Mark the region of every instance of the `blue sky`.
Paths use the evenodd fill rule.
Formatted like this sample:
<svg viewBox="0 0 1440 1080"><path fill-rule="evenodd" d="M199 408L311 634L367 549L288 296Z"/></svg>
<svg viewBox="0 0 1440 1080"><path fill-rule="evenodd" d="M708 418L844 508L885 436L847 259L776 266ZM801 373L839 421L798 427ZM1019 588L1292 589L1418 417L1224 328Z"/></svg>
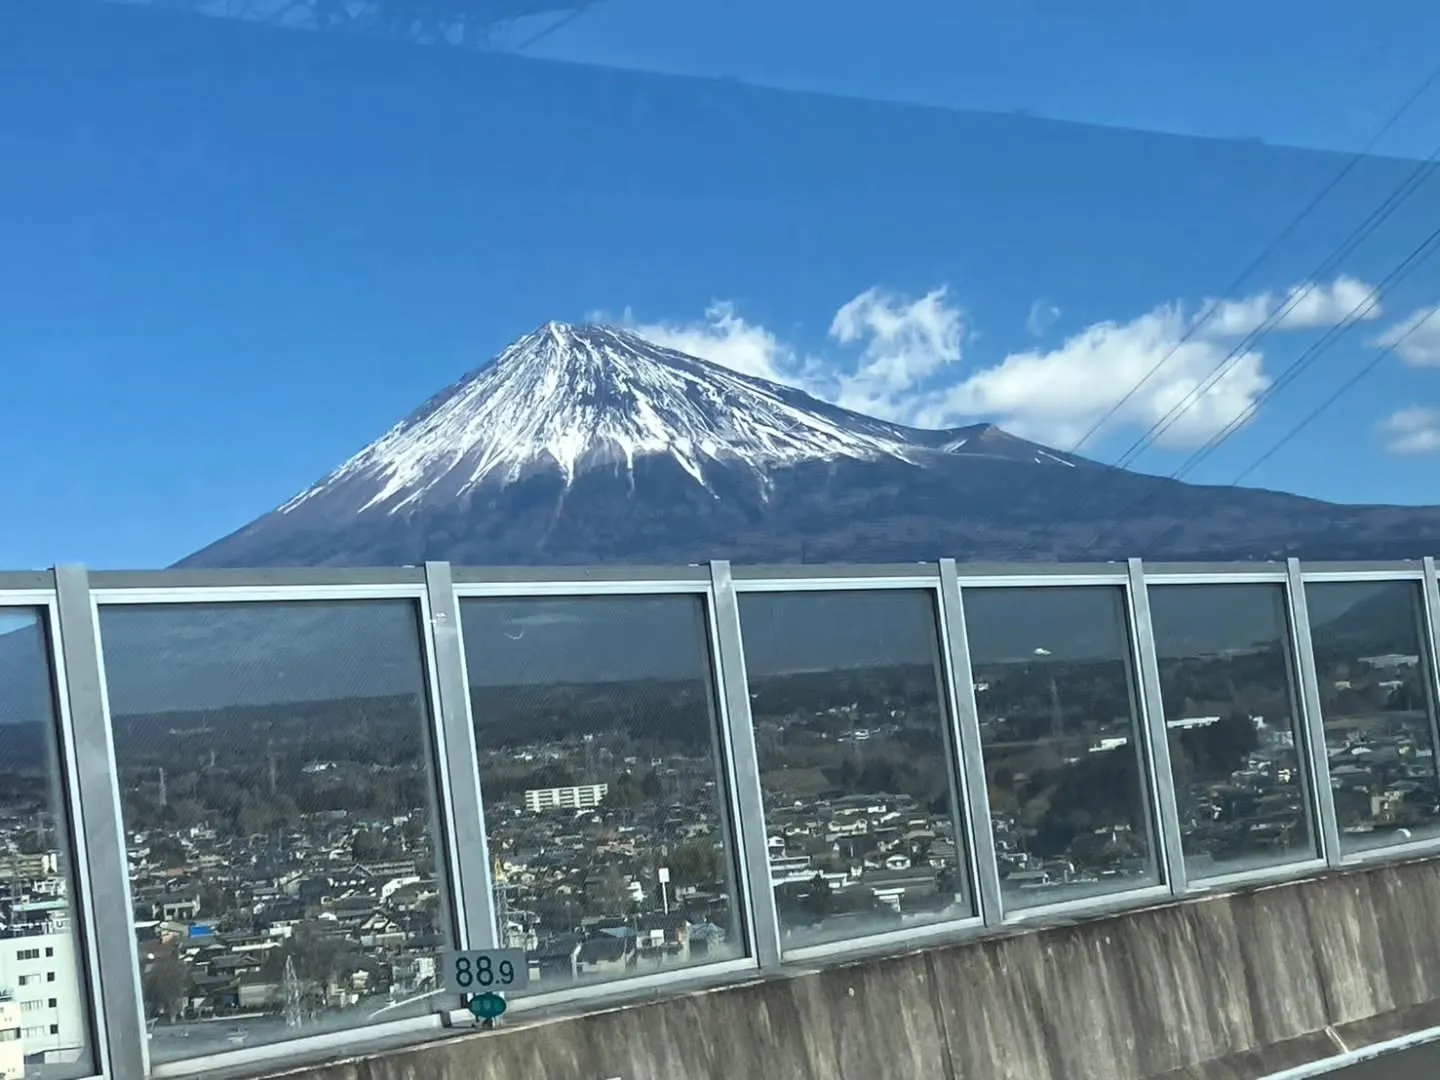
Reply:
<svg viewBox="0 0 1440 1080"><path fill-rule="evenodd" d="M1422 0L1382 0L1362 6L1333 0L1269 0L1259 5L1230 0L1016 0L998 3L892 0L881 17L868 0L713 0L606 0L523 50L526 55L607 64L646 71L735 79L770 87L970 110L1031 113L1036 116L1222 138L1260 138L1293 146L1354 150L1370 139L1394 103L1408 95L1436 65L1432 41L1440 26L1440 10ZM1424 157L1434 148L1434 101L1396 130L1386 145L1393 152ZM520 47L561 20L554 14L527 19L501 35L501 40Z"/></svg>
<svg viewBox="0 0 1440 1080"><path fill-rule="evenodd" d="M298 30L87 0L23 1L0 10L0 99L26 105L0 113L0 463L0 566L167 564L274 507L377 436L421 401L543 320L603 315L734 366L783 378L833 399L915 423L987 420L1066 449L1187 332L1208 299L1221 302L1211 318L1082 450L1112 460L1302 285L1291 311L1136 466L1166 473L1258 395L1440 224L1440 177L1421 188L1348 257L1314 279L1336 247L1440 142L1440 86L1430 92L1241 288L1224 290L1431 71L1440 15L1432 4L1270 5L1095 3L1083 17L1056 0L1025 0L999 15L931 1L889 5L879 26L872 5L603 1L516 56ZM1346 501L1438 502L1440 353L1440 318L1424 327L1246 482ZM1227 484L1376 353L1374 342L1440 301L1440 261L1424 263L1188 478ZM547 25L534 19L497 37L519 45Z"/></svg>

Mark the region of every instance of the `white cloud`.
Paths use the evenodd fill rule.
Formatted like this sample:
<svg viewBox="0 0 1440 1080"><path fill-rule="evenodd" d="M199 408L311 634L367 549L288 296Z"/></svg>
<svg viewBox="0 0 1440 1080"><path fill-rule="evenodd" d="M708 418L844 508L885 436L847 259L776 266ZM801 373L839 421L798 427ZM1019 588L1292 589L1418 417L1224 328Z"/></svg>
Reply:
<svg viewBox="0 0 1440 1080"><path fill-rule="evenodd" d="M626 310L622 323L649 340L739 372L802 389L824 400L873 416L904 421L915 411L916 389L944 367L961 361L964 324L961 311L947 302L947 290L936 288L917 299L874 287L852 298L835 313L828 334L839 345L859 348L859 362L848 370L802 355L764 326L747 321L730 301L711 304L701 321L693 323L642 323Z"/></svg>
<svg viewBox="0 0 1440 1080"><path fill-rule="evenodd" d="M1418 309L1404 320L1389 328L1374 341L1377 346L1392 347L1405 363L1418 367L1440 367L1440 305Z"/></svg>
<svg viewBox="0 0 1440 1080"><path fill-rule="evenodd" d="M1033 337L1043 337L1053 326L1060 316L1061 312L1058 306L1042 298L1033 302L1029 310L1026 321L1026 330Z"/></svg>
<svg viewBox="0 0 1440 1080"><path fill-rule="evenodd" d="M1181 303L1165 304L1129 320L1099 322L1071 336L1055 348L1020 350L959 380L945 377L961 363L967 320L944 289L933 289L917 299L872 287L840 307L828 333L834 344L858 354L849 366L803 356L764 326L745 321L731 304L714 304L698 324L629 325L650 339L739 371L795 386L825 400L872 415L924 427L940 428L989 419L1016 433L1054 445L1070 447L1096 427L1148 429L1162 420L1169 425L1158 441L1170 447L1197 446L1238 420L1247 420L1270 383L1259 350L1251 349L1230 358L1232 342L1204 335L1185 336L1195 325Z"/></svg>
<svg viewBox="0 0 1440 1080"><path fill-rule="evenodd" d="M1265 323L1274 309L1274 300L1272 294L1264 293L1238 300L1210 301L1197 318L1206 318L1200 332L1212 337L1243 337L1253 332Z"/></svg>
<svg viewBox="0 0 1440 1080"><path fill-rule="evenodd" d="M1243 337L1262 328L1287 331L1327 328L1347 320L1366 321L1377 319L1383 314L1380 298L1374 287L1355 277L1341 274L1330 284L1311 282L1294 285L1279 296L1269 291L1240 299L1211 300L1201 309L1200 318L1206 318L1200 332L1207 337Z"/></svg>
<svg viewBox="0 0 1440 1080"><path fill-rule="evenodd" d="M883 418L902 420L912 411L912 397L917 386L929 380L945 365L957 364L961 358L962 313L947 302L947 290L938 288L913 301L902 295L871 288L838 309L830 326L830 336L842 345L863 344L860 364L855 370L838 375L833 400L841 406Z"/></svg>
<svg viewBox="0 0 1440 1080"><path fill-rule="evenodd" d="M1392 454L1411 455L1440 452L1440 408L1417 407L1400 409L1380 423L1380 431L1386 438L1386 450Z"/></svg>
<svg viewBox="0 0 1440 1080"><path fill-rule="evenodd" d="M1147 429L1176 411L1175 419L1159 439L1164 446L1199 445L1246 413L1269 385L1259 352L1250 350L1226 361L1229 350L1220 343L1194 338L1182 342L1188 324L1181 306L1165 305L1127 322L1102 322L1073 335L1052 351L1021 351L943 391L928 396L913 418L924 425L945 426L966 418L991 417L1008 430L1054 444L1071 446L1103 421L1105 427L1137 426ZM1224 372L1210 385L1204 385L1223 364Z"/></svg>
<svg viewBox="0 0 1440 1080"><path fill-rule="evenodd" d="M803 386L806 374L814 365L802 362L793 350L765 327L748 322L737 313L733 302L716 302L707 309L704 320L695 324L636 324L627 310L623 322L637 333L655 343L700 358L741 373L791 385Z"/></svg>
<svg viewBox="0 0 1440 1080"><path fill-rule="evenodd" d="M1380 298L1374 287L1356 278L1341 275L1328 288L1322 284L1311 284L1293 287L1281 307L1293 303L1278 322L1278 329L1306 329L1333 326L1349 318L1358 320L1376 320L1383 314Z"/></svg>

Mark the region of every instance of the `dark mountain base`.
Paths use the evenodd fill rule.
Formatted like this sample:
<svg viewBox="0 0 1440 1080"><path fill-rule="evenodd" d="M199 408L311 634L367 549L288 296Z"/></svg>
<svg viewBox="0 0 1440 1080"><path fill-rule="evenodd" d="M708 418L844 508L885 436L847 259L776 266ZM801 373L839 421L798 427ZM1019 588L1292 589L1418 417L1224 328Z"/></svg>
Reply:
<svg viewBox="0 0 1440 1080"><path fill-rule="evenodd" d="M768 490L750 470L714 467L706 471L707 491L666 456L638 461L633 475L619 467L585 472L567 489L556 472L393 513L303 506L289 514L274 512L182 562L187 566L414 565L433 558L471 565L684 564L723 558L749 563L850 563L923 561L949 555L965 561L1102 561L1137 556L1158 560L1379 559L1415 558L1440 548L1440 508L1339 506L1280 493L1242 489L1197 487L1116 470L1049 468L1004 459L954 458L920 467L896 462L814 462L771 473Z"/></svg>

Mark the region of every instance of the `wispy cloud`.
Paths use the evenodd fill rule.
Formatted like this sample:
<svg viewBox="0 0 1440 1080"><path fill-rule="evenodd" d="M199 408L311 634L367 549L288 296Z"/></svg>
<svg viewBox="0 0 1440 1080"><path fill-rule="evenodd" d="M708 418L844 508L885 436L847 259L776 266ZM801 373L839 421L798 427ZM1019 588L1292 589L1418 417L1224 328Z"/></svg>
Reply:
<svg viewBox="0 0 1440 1080"><path fill-rule="evenodd" d="M1039 338L1048 333L1058 319L1061 313L1060 308L1047 300L1042 298L1034 301L1029 310L1026 321L1026 331L1033 337Z"/></svg>
<svg viewBox="0 0 1440 1080"><path fill-rule="evenodd" d="M1364 321L1379 319L1382 314L1381 298L1375 292L1375 287L1355 277L1340 274L1332 283L1309 282L1297 284L1279 294L1269 291L1238 299L1211 300L1201 307L1200 316L1206 318L1199 332L1208 337L1243 337L1265 326L1278 331L1297 331L1331 327L1349 319Z"/></svg>
<svg viewBox="0 0 1440 1080"><path fill-rule="evenodd" d="M839 375L833 400L843 407L892 420L908 420L914 410L913 393L946 366L960 363L963 320L960 310L948 303L945 288L934 289L914 301L900 294L871 287L837 310L828 335L842 346L860 346L860 360L855 369Z"/></svg>
<svg viewBox="0 0 1440 1080"><path fill-rule="evenodd" d="M1207 337L1243 337L1264 325L1274 309L1274 300L1270 294L1266 293L1240 299L1211 301L1202 307L1197 319L1204 319L1202 330Z"/></svg>
<svg viewBox="0 0 1440 1080"><path fill-rule="evenodd" d="M806 387L818 373L819 361L803 362L796 352L767 328L747 321L739 315L733 302L724 301L711 304L702 320L688 324L637 322L630 311L625 312L622 322L649 340L662 346L705 359L738 372L785 384Z"/></svg>
<svg viewBox="0 0 1440 1080"><path fill-rule="evenodd" d="M622 322L651 341L741 372L799 388L823 399L874 416L903 421L914 409L910 398L917 386L934 376L941 367L961 361L963 320L960 310L948 303L945 288L934 289L917 299L883 289L872 287L841 306L833 317L828 336L834 343L859 352L859 360L846 370L802 354L765 326L745 320L731 301L713 302L701 320L689 323L639 321L627 310Z"/></svg>
<svg viewBox="0 0 1440 1080"><path fill-rule="evenodd" d="M1390 453L1400 455L1415 455L1440 452L1440 408L1414 406L1399 410L1381 422L1380 430L1386 441L1386 450Z"/></svg>
<svg viewBox="0 0 1440 1080"><path fill-rule="evenodd" d="M1086 328L1053 349L1017 352L927 399L916 413L915 420L939 426L984 416L1021 435L1064 446L1073 445L1095 428L1150 427L1176 409L1176 418L1160 438L1166 446L1197 446L1247 412L1270 383L1259 352L1252 350L1227 360L1228 349L1214 341L1198 339L1183 340L1188 323L1180 304L1170 304L1125 322L1103 322ZM1224 364L1224 374L1208 386L1205 381Z"/></svg>
<svg viewBox="0 0 1440 1080"><path fill-rule="evenodd" d="M1215 310L1198 334L1195 313L1175 300L1128 319L1097 322L1069 336L1053 348L1015 350L991 365L960 374L965 342L975 340L966 314L942 287L916 297L876 287L864 291L838 308L827 331L831 355L824 360L803 354L766 327L746 321L731 303L713 304L701 321L687 324L628 324L653 340L740 371L797 387L825 400L872 415L919 426L941 428L988 418L1019 434L1060 446L1071 446L1094 429L1149 428L1164 420L1160 443L1172 447L1198 446L1236 421L1249 420L1271 381L1258 348L1234 352L1235 338L1257 328L1294 298L1294 306L1277 321L1275 329L1298 330L1338 324L1366 305L1373 287L1345 275L1328 284L1297 285L1285 291L1207 302ZM1032 323L1055 307L1032 309ZM1435 349L1440 350L1440 319L1436 319Z"/></svg>
<svg viewBox="0 0 1440 1080"><path fill-rule="evenodd" d="M1398 355L1405 363L1418 367L1440 367L1440 305L1418 309L1405 319L1388 328L1376 338L1375 344L1382 347L1393 347Z"/></svg>

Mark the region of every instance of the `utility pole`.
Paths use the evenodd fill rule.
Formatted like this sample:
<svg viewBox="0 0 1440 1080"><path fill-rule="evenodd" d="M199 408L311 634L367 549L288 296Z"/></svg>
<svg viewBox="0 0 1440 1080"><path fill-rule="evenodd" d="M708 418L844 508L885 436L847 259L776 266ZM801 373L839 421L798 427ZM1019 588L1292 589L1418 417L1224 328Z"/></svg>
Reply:
<svg viewBox="0 0 1440 1080"><path fill-rule="evenodd" d="M1051 719L1052 735L1056 738L1060 738L1063 734L1064 725L1063 720L1063 713L1060 702L1057 680L1052 676L1050 680L1051 712Z"/></svg>
<svg viewBox="0 0 1440 1080"><path fill-rule="evenodd" d="M493 860L492 876L493 882L495 916L500 937L501 947L510 947L509 913L507 881L498 854Z"/></svg>
<svg viewBox="0 0 1440 1080"><path fill-rule="evenodd" d="M303 989L294 967L294 956L289 956L286 960L283 974L282 987L284 998L284 1019L287 1027L296 1028L300 1027L303 1021L303 1007L302 1003Z"/></svg>

